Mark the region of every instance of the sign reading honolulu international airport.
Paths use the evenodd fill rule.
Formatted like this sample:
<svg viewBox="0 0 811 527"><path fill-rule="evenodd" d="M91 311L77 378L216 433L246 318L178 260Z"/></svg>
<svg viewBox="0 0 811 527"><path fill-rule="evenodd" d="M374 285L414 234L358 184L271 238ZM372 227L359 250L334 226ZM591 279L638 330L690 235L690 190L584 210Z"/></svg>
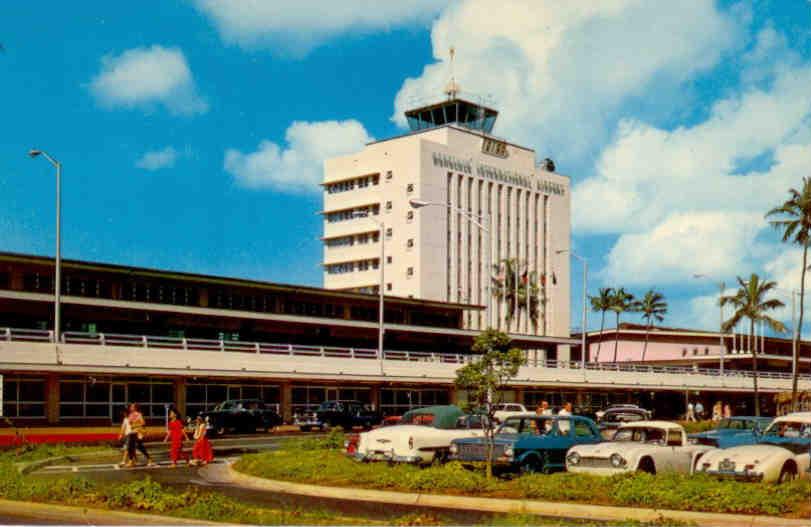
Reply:
<svg viewBox="0 0 811 527"><path fill-rule="evenodd" d="M530 176L511 170L494 167L480 162L476 162L472 159L463 160L448 154L433 152L432 156L434 165L472 175L474 171L479 176L491 180L519 186L550 194L565 195L565 186L546 179Z"/></svg>

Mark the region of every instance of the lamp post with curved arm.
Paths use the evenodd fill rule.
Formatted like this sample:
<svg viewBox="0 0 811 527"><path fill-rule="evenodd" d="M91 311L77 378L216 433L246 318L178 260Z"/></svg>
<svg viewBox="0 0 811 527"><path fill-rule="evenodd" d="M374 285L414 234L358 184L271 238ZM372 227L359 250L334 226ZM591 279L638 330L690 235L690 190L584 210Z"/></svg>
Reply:
<svg viewBox="0 0 811 527"><path fill-rule="evenodd" d="M490 222L489 215L485 216L485 222L487 226L478 220L476 216L458 207L446 203L425 201L420 199L412 199L408 201L412 208L417 209L428 206L433 206L442 207L451 210L464 216L473 224L486 234L487 244L486 278L484 292L486 296L486 319L488 328L492 326L492 306L490 288L490 278L492 270L492 249L491 236L489 226Z"/></svg>
<svg viewBox="0 0 811 527"><path fill-rule="evenodd" d="M385 330L384 317L384 310L385 264L385 223L372 217L368 212L360 211L355 211L352 217L359 218L365 218L371 220L379 226L380 252L380 260L379 264L380 270L379 299L379 313L378 336L378 356L381 376L384 374L383 360L384 356L384 334Z"/></svg>
<svg viewBox="0 0 811 527"><path fill-rule="evenodd" d="M47 160L55 169L56 173L56 234L55 272L54 295L54 341L57 345L60 341L61 329L61 163L53 158L45 151L32 148L29 152L29 157L34 158L41 156Z"/></svg>

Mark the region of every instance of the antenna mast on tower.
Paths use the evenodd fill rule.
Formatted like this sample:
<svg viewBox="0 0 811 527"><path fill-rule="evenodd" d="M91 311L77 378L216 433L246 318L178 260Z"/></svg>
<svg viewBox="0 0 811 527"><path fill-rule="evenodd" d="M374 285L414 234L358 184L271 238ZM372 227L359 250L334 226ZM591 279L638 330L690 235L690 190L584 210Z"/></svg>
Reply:
<svg viewBox="0 0 811 527"><path fill-rule="evenodd" d="M456 83L453 70L455 54L455 47L451 46L449 49L450 61L449 70L450 68L450 81L446 87L445 92L449 100L454 99L458 96L460 89L459 85Z"/></svg>

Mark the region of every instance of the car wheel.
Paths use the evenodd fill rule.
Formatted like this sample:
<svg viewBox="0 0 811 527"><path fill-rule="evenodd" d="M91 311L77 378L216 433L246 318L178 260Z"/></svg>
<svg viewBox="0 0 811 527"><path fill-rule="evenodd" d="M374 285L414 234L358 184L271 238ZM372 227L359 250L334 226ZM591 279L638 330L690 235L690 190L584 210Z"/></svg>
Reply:
<svg viewBox="0 0 811 527"><path fill-rule="evenodd" d="M643 472L654 475L656 474L656 470L654 462L651 458L646 457L641 460L639 464L638 471Z"/></svg>
<svg viewBox="0 0 811 527"><path fill-rule="evenodd" d="M533 458L528 458L523 461L519 466L519 470L521 474L530 474L539 473L540 469L537 459Z"/></svg>
<svg viewBox="0 0 811 527"><path fill-rule="evenodd" d="M793 481L797 478L797 470L795 466L789 463L786 463L781 470L778 480L779 484L785 483Z"/></svg>

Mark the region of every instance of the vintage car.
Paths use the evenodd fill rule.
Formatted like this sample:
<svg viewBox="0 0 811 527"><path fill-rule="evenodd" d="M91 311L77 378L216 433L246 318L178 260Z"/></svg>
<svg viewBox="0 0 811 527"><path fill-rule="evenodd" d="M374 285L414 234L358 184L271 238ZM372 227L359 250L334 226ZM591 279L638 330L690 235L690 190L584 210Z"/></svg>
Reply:
<svg viewBox="0 0 811 527"><path fill-rule="evenodd" d="M500 403L493 406L494 411L493 418L498 423L502 423L507 418L511 416L524 414L528 412L523 405L516 403Z"/></svg>
<svg viewBox="0 0 811 527"><path fill-rule="evenodd" d="M457 406L433 406L412 410L404 414L399 424L375 429L360 434L355 449L354 458L360 461L384 461L426 464L446 459L452 439L483 435L483 417L479 415L466 415Z"/></svg>
<svg viewBox="0 0 811 527"><path fill-rule="evenodd" d="M772 421L772 417L737 416L720 420L714 429L703 432L688 435L688 440L692 443L712 446L720 448L725 448L756 443L762 433Z"/></svg>
<svg viewBox="0 0 811 527"><path fill-rule="evenodd" d="M339 401L326 401L320 404L315 413L317 422L321 424L321 428L326 427L335 427L340 426L346 430L350 430L356 427L368 429L382 421L382 415L378 412L371 409L368 405L358 401Z"/></svg>
<svg viewBox="0 0 811 527"><path fill-rule="evenodd" d="M647 421L651 419L651 412L635 405L629 404L625 405L618 405L612 406L605 410L596 412L597 424L604 439L610 439L621 424L630 422Z"/></svg>
<svg viewBox="0 0 811 527"><path fill-rule="evenodd" d="M216 435L223 435L228 432L252 433L260 429L266 432L283 423L280 415L272 409L268 408L263 401L256 399L239 399L237 400L227 400L215 406L213 410L199 414L208 421L208 428Z"/></svg>
<svg viewBox="0 0 811 527"><path fill-rule="evenodd" d="M610 441L592 445L580 445L572 447L566 455L566 467L568 471L588 473L599 475L610 475L638 471L653 473L668 471L690 473L694 470L697 460L713 447L690 444L682 426L674 423L662 421L641 421L621 424Z"/></svg>
<svg viewBox="0 0 811 527"><path fill-rule="evenodd" d="M739 480L773 482L780 483L802 477L810 477L807 471L811 462L811 455L808 450L811 445L811 412L797 412L774 419L772 423L763 433L756 444L739 446L725 449L715 449L704 455L699 463L698 470L711 475Z"/></svg>
<svg viewBox="0 0 811 527"><path fill-rule="evenodd" d="M541 415L532 412L508 417L495 433L492 459L494 466L504 470L517 470L523 473L541 472L546 473L564 469L566 452L572 445L599 443L601 439L599 429L591 419L575 415L563 416ZM450 459L465 462L476 462L485 461L488 456L488 446L485 437L455 439L450 446Z"/></svg>

